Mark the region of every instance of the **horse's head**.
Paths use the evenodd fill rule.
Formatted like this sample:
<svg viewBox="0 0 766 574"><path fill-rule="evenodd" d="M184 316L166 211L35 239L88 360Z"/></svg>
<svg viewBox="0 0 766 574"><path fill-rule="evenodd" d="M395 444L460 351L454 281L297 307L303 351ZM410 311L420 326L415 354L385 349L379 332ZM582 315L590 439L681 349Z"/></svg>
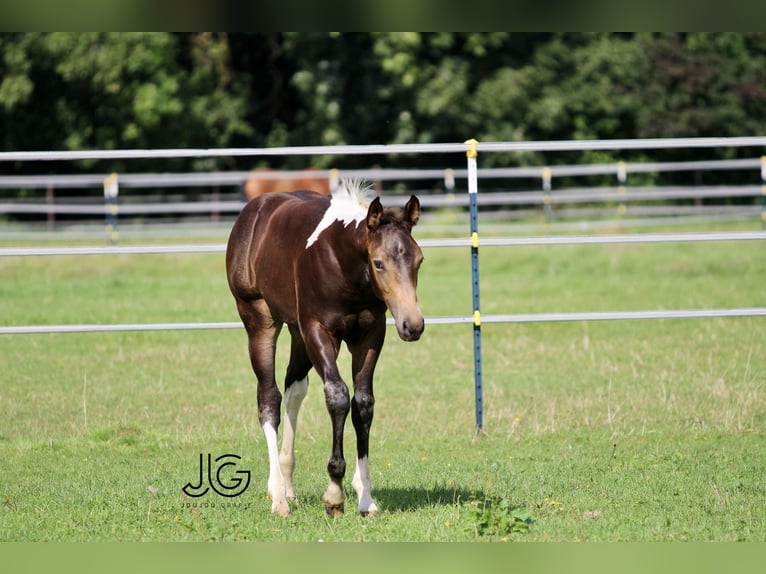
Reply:
<svg viewBox="0 0 766 574"><path fill-rule="evenodd" d="M416 291L419 268L423 260L422 251L411 235L412 227L417 223L420 213L420 203L416 196L412 196L401 213L383 209L379 198L375 198L370 204L366 220L368 231L368 263L373 289L376 295L384 301L393 315L400 338L406 341L415 341L419 339L424 329L424 318L419 306Z"/></svg>

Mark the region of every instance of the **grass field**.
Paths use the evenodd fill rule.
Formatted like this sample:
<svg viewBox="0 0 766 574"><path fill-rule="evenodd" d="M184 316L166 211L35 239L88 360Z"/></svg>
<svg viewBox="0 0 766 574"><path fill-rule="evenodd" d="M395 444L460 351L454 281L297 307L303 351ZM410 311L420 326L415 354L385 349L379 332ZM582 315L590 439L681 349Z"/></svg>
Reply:
<svg viewBox="0 0 766 574"><path fill-rule="evenodd" d="M243 331L169 332L0 336L0 541L169 541L246 540L269 541L668 541L766 541L766 345L766 322L761 318L507 325L484 325L485 434L474 435L472 342L470 326L430 326L419 343L403 344L391 329L376 377L376 411L371 438L371 475L381 515L367 520L354 514L355 498L348 483L347 515L337 520L325 517L321 500L330 445L330 429L319 382L313 374L298 429L296 487L300 498L289 518L272 517L265 493L267 458L255 408L255 388ZM486 313L746 307L765 306L766 264L763 245L756 242L560 247L482 248L482 311ZM222 255L0 258L0 324L120 323L238 320L225 280ZM470 262L465 249L428 249L418 290L425 315L470 314ZM236 453L253 476L248 490L236 498L184 496L180 488L198 476L199 453ZM346 454L353 461L353 433L348 420ZM287 362L286 337L278 355L280 373ZM349 374L346 351L341 354L342 373Z"/></svg>

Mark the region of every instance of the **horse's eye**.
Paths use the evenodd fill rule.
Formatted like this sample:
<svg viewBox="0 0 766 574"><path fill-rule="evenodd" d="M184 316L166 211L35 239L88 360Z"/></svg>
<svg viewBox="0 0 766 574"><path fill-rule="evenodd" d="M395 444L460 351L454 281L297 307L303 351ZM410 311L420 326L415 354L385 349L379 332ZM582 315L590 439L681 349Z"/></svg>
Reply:
<svg viewBox="0 0 766 574"><path fill-rule="evenodd" d="M374 267L378 270L382 270L383 268L383 264L381 260L374 260L373 263Z"/></svg>

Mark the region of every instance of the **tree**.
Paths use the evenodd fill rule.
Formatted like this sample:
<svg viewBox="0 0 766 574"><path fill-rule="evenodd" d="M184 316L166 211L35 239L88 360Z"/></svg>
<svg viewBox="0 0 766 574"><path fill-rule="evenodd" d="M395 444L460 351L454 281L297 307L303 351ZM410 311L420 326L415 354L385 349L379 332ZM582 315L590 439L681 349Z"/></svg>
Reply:
<svg viewBox="0 0 766 574"><path fill-rule="evenodd" d="M766 38L763 34L720 33L712 34L694 33L690 34L667 34L641 39L652 65L647 76L647 83L641 108L638 112L638 137L677 137L762 135L766 129Z"/></svg>
<svg viewBox="0 0 766 574"><path fill-rule="evenodd" d="M180 36L164 33L33 33L2 37L3 81L0 85L0 105L5 149L107 149L151 147L226 146L238 137L250 135L253 129L243 120L247 101L247 82L231 72L227 35L199 34ZM120 170L121 164L117 163L111 168ZM141 163L131 162L132 169Z"/></svg>
<svg viewBox="0 0 766 574"><path fill-rule="evenodd" d="M412 33L42 33L0 34L0 141L4 149L33 150L41 149L283 146L386 143L459 142L472 137L485 141L755 135L766 131L766 33L617 34L597 33ZM277 167L365 167L381 158L335 156L320 158L240 158L130 163L130 169L249 168L264 163ZM482 165L505 165L641 159L642 151L620 153L569 152L538 157L533 154L487 155ZM451 156L398 157L399 165L440 166L459 165L462 158ZM57 171L86 168L87 163L60 165ZM685 152L668 151L664 157L682 159ZM110 168L120 170L127 165L116 161ZM746 151L726 150L719 153L732 155ZM656 160L664 152L651 152Z"/></svg>

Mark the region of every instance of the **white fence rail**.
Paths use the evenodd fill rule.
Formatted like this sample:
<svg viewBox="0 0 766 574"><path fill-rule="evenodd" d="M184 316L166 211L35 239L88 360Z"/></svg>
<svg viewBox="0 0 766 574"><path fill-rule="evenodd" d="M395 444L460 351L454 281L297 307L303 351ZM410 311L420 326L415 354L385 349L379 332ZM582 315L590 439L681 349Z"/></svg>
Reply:
<svg viewBox="0 0 766 574"><path fill-rule="evenodd" d="M603 321L682 319L757 317L766 316L766 308L728 308L722 309L652 310L520 314L490 314L481 316L481 323L486 324L560 322ZM131 332L181 330L209 330L238 329L242 328L242 322L231 322L144 323L124 324L87 324L41 325L0 326L0 335L75 333ZM436 325L475 324L475 315L456 315L454 316L430 316L425 319L427 325ZM394 320L388 317L386 325L393 326Z"/></svg>
<svg viewBox="0 0 766 574"><path fill-rule="evenodd" d="M393 144L371 145L303 146L260 148L228 148L212 149L208 148L100 150L50 151L10 151L0 152L0 161L59 161L123 159L166 159L177 158L283 156L292 155L310 156L321 155L373 155L455 153L464 153L472 143L459 143ZM486 152L559 151L706 148L766 147L766 136L750 136L746 137L664 138L593 140L534 141L511 142L475 142L475 148L478 153Z"/></svg>
<svg viewBox="0 0 766 574"><path fill-rule="evenodd" d="M547 192L537 191L493 192L480 195L478 199L479 207L555 204L652 201L662 201L684 199L726 198L741 197L757 197L761 195L761 185L734 186L650 187L632 187L624 192L614 188L576 188ZM120 215L188 213L239 212L244 205L243 201L186 201L182 202L121 203L119 209ZM34 214L64 214L103 215L107 205L94 199L94 203L48 203L24 201L0 202L0 213L19 214L25 213ZM422 208L463 207L468 206L468 199L463 195L448 196L439 194L420 196ZM380 198L387 204L394 203L402 198L384 195Z"/></svg>
<svg viewBox="0 0 766 574"><path fill-rule="evenodd" d="M747 158L732 160L713 160L678 162L625 162L579 165L566 165L533 167L479 168L476 173L481 180L493 179L542 178L546 169L552 178L603 175L610 175L692 171L735 170L749 170L760 169L763 164L763 158ZM174 173L124 173L119 176L120 186L128 188L153 188L231 186L241 185L246 179L291 179L305 177L307 172L299 170L275 170L271 171L229 171ZM311 170L312 177L329 179L333 175L377 181L439 180L444 178L467 179L467 169L405 169L379 168L375 169L333 170ZM0 175L0 189L91 188L100 188L108 173L98 174L64 175Z"/></svg>
<svg viewBox="0 0 766 574"><path fill-rule="evenodd" d="M743 231L736 232L643 233L637 234L545 236L497 237L481 237L480 242L481 246L490 247L573 245L637 244L643 243L745 241L766 240L766 231ZM47 256L125 255L160 254L224 253L227 246L222 243L209 244L135 245L36 247L0 247L0 257ZM426 248L453 247L471 247L472 238L463 238L424 238L417 240L420 246Z"/></svg>

